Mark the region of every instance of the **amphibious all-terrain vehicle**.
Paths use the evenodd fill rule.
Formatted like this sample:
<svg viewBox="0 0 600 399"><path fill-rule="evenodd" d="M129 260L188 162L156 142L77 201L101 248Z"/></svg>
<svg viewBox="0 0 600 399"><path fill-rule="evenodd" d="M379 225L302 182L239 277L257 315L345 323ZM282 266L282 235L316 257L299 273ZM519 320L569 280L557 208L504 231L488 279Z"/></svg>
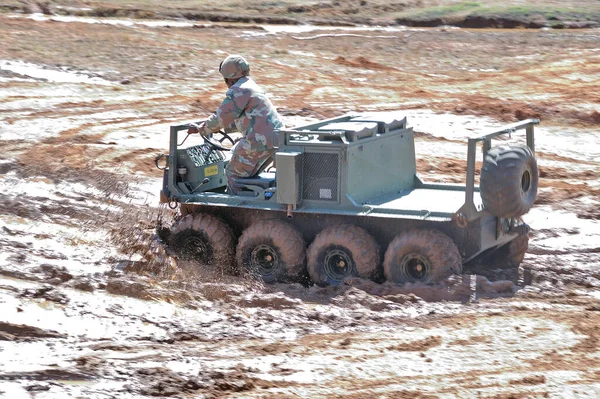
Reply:
<svg viewBox="0 0 600 399"><path fill-rule="evenodd" d="M287 281L308 277L318 285L339 285L346 277L353 276L396 282L436 282L482 259L501 267L516 267L522 260L528 244L528 226L519 218L532 207L537 193L538 171L534 151L534 126L539 120L529 119L468 140L465 185L425 183L417 174L413 131L398 113L347 115L278 132L278 142L271 166L256 177L235 180L239 195L227 194L224 170L228 162L226 141L235 141L225 133L204 138L204 143L183 148L183 143L178 144L178 133L187 129L188 125L172 126L170 130L170 154L156 157L157 166L165 171L161 202L180 206L181 216L171 230L167 246L181 258L193 258L202 263L218 265L232 272L248 271L268 282ZM492 146L492 140L519 130L526 131L526 144ZM479 188L475 184L477 142L482 142L483 161Z"/></svg>

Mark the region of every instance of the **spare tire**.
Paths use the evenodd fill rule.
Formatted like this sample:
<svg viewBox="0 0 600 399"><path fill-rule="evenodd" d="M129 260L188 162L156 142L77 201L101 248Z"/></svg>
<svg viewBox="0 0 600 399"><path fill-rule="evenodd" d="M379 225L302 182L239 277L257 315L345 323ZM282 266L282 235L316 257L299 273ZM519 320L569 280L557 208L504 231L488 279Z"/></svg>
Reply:
<svg viewBox="0 0 600 399"><path fill-rule="evenodd" d="M537 162L533 153L529 147L521 145L500 146L490 149L485 156L480 178L480 192L484 207L488 212L497 217L507 218L518 217L528 212L533 205L537 194L539 176Z"/></svg>

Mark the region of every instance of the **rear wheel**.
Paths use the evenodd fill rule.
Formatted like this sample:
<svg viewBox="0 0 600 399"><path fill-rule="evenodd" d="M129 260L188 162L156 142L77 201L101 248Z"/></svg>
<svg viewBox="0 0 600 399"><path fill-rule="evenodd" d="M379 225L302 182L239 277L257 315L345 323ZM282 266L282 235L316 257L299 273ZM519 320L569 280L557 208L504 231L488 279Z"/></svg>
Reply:
<svg viewBox="0 0 600 399"><path fill-rule="evenodd" d="M521 234L516 238L508 244L508 257L509 266L517 267L523 262L526 251L527 253L529 238L527 234Z"/></svg>
<svg viewBox="0 0 600 399"><path fill-rule="evenodd" d="M528 212L533 205L537 194L539 176L537 163L533 153L529 147L521 145L517 146L501 146L492 148L485 156L483 165L481 170L480 185L481 198L486 210L494 216L505 218L511 218L520 216Z"/></svg>
<svg viewBox="0 0 600 399"><path fill-rule="evenodd" d="M475 264L469 267L472 272L483 276L493 281L498 280L506 280L518 282L519 276L519 268L523 260L528 247L529 238L527 234L521 234L510 242L477 260Z"/></svg>
<svg viewBox="0 0 600 399"><path fill-rule="evenodd" d="M380 252L379 247L371 235L363 229L353 225L346 224L326 228L318 234L309 248L307 253L308 271L310 277L314 283L321 286L342 284L345 278L355 276L366 278L372 278L376 272L380 259Z"/></svg>
<svg viewBox="0 0 600 399"><path fill-rule="evenodd" d="M386 280L396 283L416 282L431 283L439 282L452 274L460 273L462 268L462 259L454 242L446 235L436 230L421 229L403 232L396 236L389 245L384 257L383 267Z"/></svg>
<svg viewBox="0 0 600 399"><path fill-rule="evenodd" d="M244 231L239 240L236 251L236 260L239 268L248 271L252 274L263 279L267 283L273 283L279 281L298 280L305 271L306 245L302 235L291 225L281 221L273 220L269 221L261 221L253 224Z"/></svg>
<svg viewBox="0 0 600 399"><path fill-rule="evenodd" d="M185 260L193 260L204 265L214 265L226 271L233 271L233 261L234 235L228 225L216 216L205 214L188 214L179 221L171 230L169 237L168 245L178 258Z"/></svg>

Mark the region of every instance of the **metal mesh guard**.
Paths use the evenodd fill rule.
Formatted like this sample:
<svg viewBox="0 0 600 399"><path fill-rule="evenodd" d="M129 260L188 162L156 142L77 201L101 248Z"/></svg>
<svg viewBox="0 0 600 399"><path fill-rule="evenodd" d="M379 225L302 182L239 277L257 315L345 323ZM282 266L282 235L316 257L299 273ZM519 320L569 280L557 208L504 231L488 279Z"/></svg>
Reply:
<svg viewBox="0 0 600 399"><path fill-rule="evenodd" d="M303 199L308 200L334 201L338 201L338 171L339 155L330 153L303 153Z"/></svg>
<svg viewBox="0 0 600 399"><path fill-rule="evenodd" d="M211 147L208 143L199 145L187 148L186 151L190 159L196 167L202 166L222 161L226 158L225 157L222 151L214 149L211 152Z"/></svg>

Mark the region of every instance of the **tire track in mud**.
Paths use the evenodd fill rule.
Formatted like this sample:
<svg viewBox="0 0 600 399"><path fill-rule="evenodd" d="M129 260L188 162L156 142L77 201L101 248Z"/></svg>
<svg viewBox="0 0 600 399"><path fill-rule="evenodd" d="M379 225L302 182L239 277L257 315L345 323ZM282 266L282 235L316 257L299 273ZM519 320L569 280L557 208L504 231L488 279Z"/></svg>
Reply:
<svg viewBox="0 0 600 399"><path fill-rule="evenodd" d="M60 103L53 105L51 110L40 110L36 108L5 109L0 111L3 111L20 114L18 117L9 118L5 119L7 123L12 124L17 119L22 120L42 118L47 119L59 119L77 117L93 117L94 114L102 114L110 112L123 110L123 104L117 103L110 104L103 100L97 100L90 102L73 102L69 101ZM161 104L167 104L171 107L178 105L186 105L203 111L207 113L213 113L208 109L216 109L219 103L215 101L203 101L192 96L172 95L164 97L147 99L143 99L127 102L127 108L139 111L146 110L150 112L155 112L144 116L144 118L151 118L166 119L170 114L163 112L157 114L154 108ZM139 120L141 117L130 117L114 120L105 120L100 123L104 124L118 123L130 121ZM11 99L2 99L0 103L9 103ZM23 96L27 99L31 99L36 97ZM206 92L210 96L216 92Z"/></svg>
<svg viewBox="0 0 600 399"><path fill-rule="evenodd" d="M486 369L468 369L457 375L455 371L439 374L419 376L410 375L410 384L419 384L424 387L424 392L412 391L403 384L407 382L402 376L386 377L384 372L376 377L356 375L352 378L337 377L327 382L328 389L350 390L356 395L360 392L369 393L373 389L392 389L397 386L407 389L407 393L426 395L433 385L437 387L436 393L457 393L472 389L482 390L492 388L499 390L510 391L505 382L481 383L482 379L491 380L500 378L504 375L527 375L534 372L538 375L546 369L538 370L535 364L519 366L496 367L492 370ZM335 354L337 363L341 361L347 364L361 364L370 359L381 359L382 354L394 349L396 341L387 337L373 338L366 334L344 334L307 336L298 341L254 346L247 349L255 351L259 357L264 354L275 355L281 354L286 358L308 357L313 353ZM445 363L434 353L441 344L447 350L456 345L460 351L464 346L464 340L449 341L433 335L426 339L402 338L398 347L403 351L413 352L425 364ZM479 320L480 315L444 317L444 323L456 329L474 328L469 320ZM475 336L466 341L477 347L485 344L500 349L501 343L494 343L495 338L493 334L488 336ZM493 316L510 323L510 317L517 317L526 320L530 320L545 317L535 312L516 311L511 315ZM551 329L532 330L524 325L522 333L516 323L514 329L517 335L521 335L524 341L534 339L537 333L548 333ZM272 371L273 375L294 375L295 368L291 362L286 368ZM514 343L512 351L527 357L530 353L528 348L519 349L518 344ZM436 328L436 316L421 321L428 324L428 328ZM564 321L563 313L554 313L546 316L550 319ZM526 382L527 376L520 380L516 379L509 380L511 385L519 385L518 382ZM453 380L453 388L442 388L449 385L449 378ZM349 393L338 397L356 397ZM565 370L570 370L566 361ZM560 365L552 370L561 370ZM494 351L488 347L485 352ZM540 385L545 382L538 378ZM580 316L567 316L575 319ZM495 322L500 325L504 323Z"/></svg>
<svg viewBox="0 0 600 399"><path fill-rule="evenodd" d="M444 45L450 44L453 51L466 51L453 36L464 37L466 42L476 42L478 52L497 36L476 35L466 31L457 31L452 34L441 30L422 32L405 43L406 38L399 38L400 42L392 47L397 48L403 57L400 71L387 70L368 75L369 85L374 88L395 92L399 98L408 98L420 99L441 110L469 110L480 114L495 115L503 120L512 121L519 116L542 115L547 121L567 118L588 124L597 123L595 113L591 113L560 109L557 115L556 102L533 101L499 97L498 93L473 95L468 88L473 86L476 82L488 82L485 87L477 87L481 90L488 91L490 87L505 87L507 79L513 82L508 86L514 86L515 79L528 82L528 91L534 93L538 87L545 92L558 92L572 101L582 90L591 91L595 86L582 82L580 87L569 79L561 84L544 81L529 83L531 76L542 76L546 73L557 73L548 70L551 65L546 64L541 68L528 61L523 61L527 70L504 68L504 64L509 62L505 54L499 59L500 67L499 72L490 77L490 74L465 73L455 69L450 70L456 77L453 83L429 76L433 71L412 70L415 66L415 57L408 52L421 43L426 43L438 40ZM316 47L327 51L317 55L314 61L306 57L302 60L307 63L305 70L315 69L323 71L319 77L319 82L326 78L338 83L330 86L344 86L349 92L364 87L343 74L332 73L323 66L334 63L336 56L330 56L332 48L340 47L340 39L325 40L325 44ZM373 39L355 42L364 60L386 66L386 62L379 62L383 55L366 46L366 41L374 42L371 47L384 46L385 49L389 44ZM237 41L236 45L242 49L248 49L257 42L262 45L269 38L255 38L251 40ZM268 67L262 67L264 71L282 69L277 63L256 59L255 61ZM177 39L183 41L194 35L193 30L177 29ZM295 87L302 87L308 81L304 75L293 78ZM411 82L401 88L389 87L390 77L392 81ZM432 49L432 55L438 54L448 47L437 43ZM128 34L141 37L148 29L132 29ZM354 63L350 70L370 70L360 63ZM170 78L175 80L185 78L176 70L172 70ZM280 53L275 56L284 60L292 57L299 58L293 54ZM424 85L443 84L436 90L422 90ZM101 26L93 28L106 34L115 28ZM545 33L539 40L548 40L550 45L555 39ZM285 71L285 76L293 76L297 74L298 68ZM311 96L297 95L297 100L310 101ZM290 44L291 38L281 34L282 42ZM222 38L225 42L232 40L230 33L225 33ZM216 30L220 32L209 32L208 36L213 37L222 34L221 29ZM519 35L514 35L507 44L518 42ZM119 67L135 70L131 65L126 64ZM182 46L182 43L171 43L168 48L175 46ZM361 98L358 102L367 102L368 98ZM408 44L410 48L403 49L402 44ZM585 35L572 34L579 39ZM330 104L340 100L329 99ZM411 70L406 72L405 63ZM168 29L163 29L172 37ZM528 36L527 41L535 41ZM338 65L332 70L340 70ZM314 77L314 72L307 75ZM449 88L456 88L453 93ZM339 98L340 94L333 94ZM56 29L62 24L58 23ZM212 68L216 66L216 60Z"/></svg>
<svg viewBox="0 0 600 399"><path fill-rule="evenodd" d="M501 59L493 74L472 72L460 73L455 70L448 71L452 76L433 78L430 73L419 71L404 72L401 64L400 72L388 70L386 75L392 75L392 80L414 82L416 77L438 86L438 91L434 93L430 90L425 98L429 102L429 106L440 110L473 113L478 115L495 116L504 121L513 121L530 117L542 117L546 121L562 119L562 123L566 119L588 126L597 125L599 118L597 112L571 110L563 107L555 101L531 101L531 96L535 96L538 88L545 93L557 93L567 105L580 95L581 90L591 92L598 86L592 83L581 82L581 86L572 87L572 79L565 78L562 84L553 84L542 78L546 73L557 74L557 72L549 71L550 65L545 65L541 68L534 64L527 64L525 68L503 67L508 60ZM520 99L524 94L511 98L508 87L504 96L498 88L513 86L523 80L523 87L527 88L524 93L528 99ZM399 96L424 97L422 92L416 90L411 94L412 89L410 85L405 85L400 89L392 87L387 89L397 92ZM376 59L380 57L359 42L365 60ZM363 68L360 62L347 61L342 64L356 70L369 70L368 66ZM376 74L370 77L369 87L380 84L384 74ZM593 76L594 69L585 72L585 76ZM490 91L494 94L474 93L476 91ZM327 40L326 43L335 46L334 40ZM563 75L573 72L566 67ZM466 31L458 34L462 36L471 33ZM426 32L426 36L431 36L434 32ZM374 47L378 46L379 42L375 40ZM444 42L443 34L440 38ZM536 77L537 81L530 77Z"/></svg>

